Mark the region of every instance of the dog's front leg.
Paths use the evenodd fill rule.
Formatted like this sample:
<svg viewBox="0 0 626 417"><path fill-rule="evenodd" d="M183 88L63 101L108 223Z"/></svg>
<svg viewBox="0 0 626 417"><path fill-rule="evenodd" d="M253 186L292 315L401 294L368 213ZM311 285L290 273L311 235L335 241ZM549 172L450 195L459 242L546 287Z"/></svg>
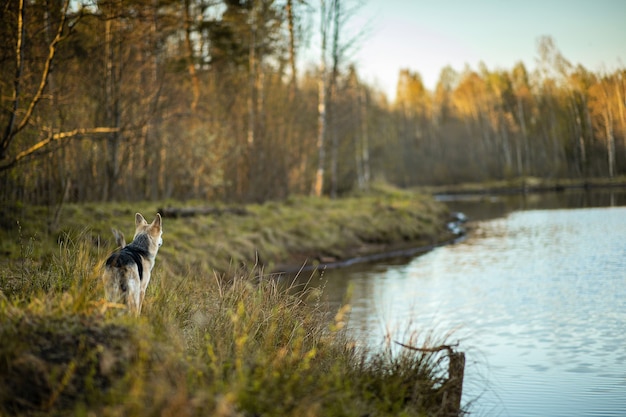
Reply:
<svg viewBox="0 0 626 417"><path fill-rule="evenodd" d="M141 282L140 288L141 288L140 292L139 303L139 314L141 311L142 306L145 296L146 291L150 280L150 273L146 274Z"/></svg>

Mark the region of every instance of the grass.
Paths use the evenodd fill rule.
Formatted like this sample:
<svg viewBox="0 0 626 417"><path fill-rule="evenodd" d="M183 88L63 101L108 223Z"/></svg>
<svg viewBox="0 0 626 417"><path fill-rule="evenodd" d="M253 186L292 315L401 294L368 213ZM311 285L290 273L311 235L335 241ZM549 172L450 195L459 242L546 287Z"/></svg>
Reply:
<svg viewBox="0 0 626 417"><path fill-rule="evenodd" d="M15 246L6 246L12 252L0 269L0 415L158 416L410 416L441 415L448 389L447 372L437 354L395 348L386 343L377 351L363 346L348 337L343 330L350 311L349 302L331 315L314 290L282 285L258 268L240 268L237 261L228 261L223 272L212 269L214 260L201 259L219 243L204 240L205 249L176 261L179 252L190 249L174 247L176 240L202 230L215 239L221 235L224 253L239 247L242 258L259 245L265 249L264 256L289 256L289 250L321 250L324 242L336 242L335 251L347 251L345 244L355 242L388 242L423 235L432 225L401 232L392 222L382 236L360 236L361 211L347 217L341 213L341 203L294 198L285 205L271 204L249 208L253 214L244 218L210 218L178 219L165 219L164 252L158 257L141 318L125 316L120 308L102 301L101 265L114 244L101 236L108 226L108 211L120 211L115 218L132 218L132 209L114 205L69 208L76 225L91 217L95 228L78 230L66 225L49 237L30 235L26 229L13 228ZM347 204L355 210L374 207L397 214L401 219L417 217L416 206L432 204L421 198L418 203L407 201L407 196L381 196L357 197ZM334 222L346 222L320 231L315 226L328 220L317 218L322 211ZM239 235L220 223L242 227ZM50 252L48 240L57 237L55 249ZM350 230L341 236L332 236L346 226ZM296 216L303 205L311 212ZM148 203L136 209L150 213ZM296 227L301 217L307 227ZM445 339L429 341L433 344L445 343Z"/></svg>
<svg viewBox="0 0 626 417"><path fill-rule="evenodd" d="M215 271L223 273L234 267L262 265L267 272L286 266L298 267L307 262L314 264L325 259L343 259L402 247L428 245L450 238L445 226L448 214L447 209L427 196L379 186L370 194L333 200L324 198L292 197L284 202L245 206L245 215L229 214L164 219L164 244L160 253L180 273L190 268L208 273ZM110 249L113 244L112 226L119 229L130 239L134 231L134 212L142 212L147 219L151 219L162 204L143 203L65 205L61 210L58 224L51 228L49 219L54 211L39 207L4 208L5 221L10 227L0 228L0 254L11 260L24 259L24 247L30 240L41 243L32 247L34 259L49 260L58 243L84 232L87 226L94 244L93 256L102 256L96 250L100 247ZM166 205L191 207L206 205L204 202L170 202Z"/></svg>

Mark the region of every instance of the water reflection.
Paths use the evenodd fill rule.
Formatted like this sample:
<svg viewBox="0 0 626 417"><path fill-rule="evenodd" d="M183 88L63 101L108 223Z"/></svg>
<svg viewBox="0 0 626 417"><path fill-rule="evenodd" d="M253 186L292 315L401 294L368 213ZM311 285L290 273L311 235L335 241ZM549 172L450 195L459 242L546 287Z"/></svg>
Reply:
<svg viewBox="0 0 626 417"><path fill-rule="evenodd" d="M511 207L521 202L498 200L491 204L505 208L506 216L478 222L468 239L461 243L441 248L411 260L359 266L349 270L327 271L318 283L325 282L324 296L334 305L340 304L351 287L353 309L349 326L354 336L363 343L378 346L388 331L396 332L400 338L412 330L420 332L431 328L443 333L453 329L468 352L468 363L465 402L479 397L472 409L474 415L547 416L626 416L626 288L626 245L622 242L626 232L626 207L567 210L536 210L514 211ZM562 193L543 201L525 198L523 202L525 208L569 204L591 203L589 198ZM624 194L613 193L608 201L623 201Z"/></svg>
<svg viewBox="0 0 626 417"><path fill-rule="evenodd" d="M613 207L626 205L626 191L622 188L611 188L607 189L596 189L583 191L577 190L567 190L559 192L531 194L493 195L446 195L438 196L437 199L444 202L454 210L467 214L472 220L476 221L501 217L511 212L521 210L573 208Z"/></svg>

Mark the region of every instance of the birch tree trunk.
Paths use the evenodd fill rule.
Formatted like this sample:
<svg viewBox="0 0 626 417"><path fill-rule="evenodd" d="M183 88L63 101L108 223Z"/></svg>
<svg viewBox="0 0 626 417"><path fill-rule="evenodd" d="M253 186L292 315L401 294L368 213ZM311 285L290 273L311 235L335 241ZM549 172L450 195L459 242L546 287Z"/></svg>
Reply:
<svg viewBox="0 0 626 417"><path fill-rule="evenodd" d="M287 14L288 25L289 39L289 66L291 71L290 84L290 96L289 94L290 102L294 100L297 88L297 81L295 43L294 15L293 8L293 0L287 0L286 8Z"/></svg>
<svg viewBox="0 0 626 417"><path fill-rule="evenodd" d="M333 32L332 55L332 67L330 85L330 94L328 102L328 112L330 117L331 139L331 191L330 189L331 198L336 198L337 194L338 172L337 168L338 162L338 147L339 147L337 119L333 105L337 95L337 81L340 61L339 42L339 33L341 18L341 7L340 0L332 0Z"/></svg>
<svg viewBox="0 0 626 417"><path fill-rule="evenodd" d="M361 123L361 162L362 168L360 171L362 175L359 179L359 185L361 189L368 189L370 180L369 150L368 126L367 99L366 88L363 86L359 86L359 91Z"/></svg>
<svg viewBox="0 0 626 417"><path fill-rule="evenodd" d="M520 170L520 175L525 175L529 172L527 170L528 152L529 144L526 124L524 108L523 102L519 96L517 98L517 110L521 133L522 146L518 146L517 156L517 160L518 166ZM523 152L524 155L522 155L522 148Z"/></svg>
<svg viewBox="0 0 626 417"><path fill-rule="evenodd" d="M16 121L18 107L19 107L21 91L21 82L23 67L23 41L25 32L24 25L24 15L25 13L23 0L19 0L18 10L17 19L18 17L17 28L16 53L15 77L13 85L13 94L11 110L9 112L9 119L0 146L0 161L6 157L6 153L14 136L14 128Z"/></svg>
<svg viewBox="0 0 626 417"><path fill-rule="evenodd" d="M626 144L626 90L626 81L625 79L626 73L622 73L616 80L616 89L618 109L618 113L621 121L622 136L625 146Z"/></svg>
<svg viewBox="0 0 626 417"><path fill-rule="evenodd" d="M146 177L146 188L145 195L147 199L155 200L163 194L165 179L165 173L164 164L166 156L166 149L163 143L161 128L161 117L153 117L147 128L146 137L146 146L144 150L144 161ZM152 0L152 12L150 30L150 42L156 44L158 29L158 21L159 15L157 10L158 6L158 0ZM156 54L151 57L151 63L150 72L148 77L153 86L157 86L159 82L159 60ZM156 93L153 98L150 106L157 111L160 94Z"/></svg>
<svg viewBox="0 0 626 417"><path fill-rule="evenodd" d="M579 165L579 169L580 173L583 177L586 176L587 157L586 153L585 134L585 128L583 124L582 110L578 108L575 108L575 116L574 116L577 128L578 139L579 157L580 158ZM587 104L584 96L581 92L581 100L582 102L581 107L587 112ZM575 101L573 106L576 106Z"/></svg>
<svg viewBox="0 0 626 417"><path fill-rule="evenodd" d="M108 11L108 16L105 23L105 47L104 51L105 57L105 102L106 124L113 127L119 127L120 120L119 109L119 101L117 92L116 61L118 57L118 47L115 42L116 22L117 20L115 7L118 3L112 3ZM102 201L108 201L113 198L114 188L116 182L119 174L119 132L117 130L108 135L107 144L106 177L102 194Z"/></svg>
<svg viewBox="0 0 626 417"><path fill-rule="evenodd" d="M326 120L326 91L327 85L326 62L326 55L327 33L328 23L327 21L325 0L320 0L320 5L321 9L320 14L321 20L320 24L321 44L320 61L318 85L318 121L317 144L318 161L316 174L313 192L315 196L321 197L324 183L325 150Z"/></svg>
<svg viewBox="0 0 626 417"><path fill-rule="evenodd" d="M185 47L187 51L188 69L192 82L193 98L191 105L191 111L193 112L196 110L200 96L200 85L197 73L195 67L193 48L191 40L192 18L190 0L185 0L184 8L185 18L184 24L185 34Z"/></svg>
<svg viewBox="0 0 626 417"><path fill-rule="evenodd" d="M606 108L604 112L604 119L606 132L607 144L607 151L608 163L609 177L613 178L615 174L615 142L612 123L613 123L613 118L612 113L610 107L607 102Z"/></svg>
<svg viewBox="0 0 626 417"><path fill-rule="evenodd" d="M250 12L250 37L248 55L248 63L249 67L248 76L248 97L247 99L248 115L247 140L249 149L253 146L255 139L255 122L256 117L255 110L255 94L257 62L256 51L256 46L257 26L255 8L255 2L252 2L252 8Z"/></svg>

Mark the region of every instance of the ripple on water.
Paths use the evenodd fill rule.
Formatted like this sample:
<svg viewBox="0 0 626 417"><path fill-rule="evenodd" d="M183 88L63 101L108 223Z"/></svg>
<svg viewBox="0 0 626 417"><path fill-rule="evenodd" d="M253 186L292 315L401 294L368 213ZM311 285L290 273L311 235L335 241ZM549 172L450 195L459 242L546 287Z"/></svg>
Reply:
<svg viewBox="0 0 626 417"><path fill-rule="evenodd" d="M480 232L455 245L439 248L404 265L396 265L353 279L343 271L336 278L354 286L354 293L364 298L352 302L355 307L349 326L362 332L380 329L380 306L390 306L388 320L395 324L409 321L415 329L463 328L462 345L478 350L482 359L476 361L469 350L463 401L477 400L470 410L475 416L485 415L558 417L563 416L626 416L626 273L626 245L622 242L626 232L626 207L612 209L540 210L517 212L505 218L478 223Z"/></svg>

